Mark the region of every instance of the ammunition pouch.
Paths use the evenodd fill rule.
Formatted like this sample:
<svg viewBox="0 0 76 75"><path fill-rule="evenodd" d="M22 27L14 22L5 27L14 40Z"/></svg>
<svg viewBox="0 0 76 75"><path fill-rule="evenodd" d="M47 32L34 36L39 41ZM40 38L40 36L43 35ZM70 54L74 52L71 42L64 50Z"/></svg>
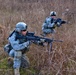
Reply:
<svg viewBox="0 0 76 75"><path fill-rule="evenodd" d="M21 49L22 53L23 54L29 51L29 50L26 46L22 51Z"/></svg>

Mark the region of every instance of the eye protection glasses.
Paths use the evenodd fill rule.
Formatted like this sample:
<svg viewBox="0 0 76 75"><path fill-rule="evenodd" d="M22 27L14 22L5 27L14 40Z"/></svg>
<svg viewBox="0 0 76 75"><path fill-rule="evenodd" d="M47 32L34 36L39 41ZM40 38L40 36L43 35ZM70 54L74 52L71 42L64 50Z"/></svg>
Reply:
<svg viewBox="0 0 76 75"><path fill-rule="evenodd" d="M21 30L24 31L28 31L26 30Z"/></svg>

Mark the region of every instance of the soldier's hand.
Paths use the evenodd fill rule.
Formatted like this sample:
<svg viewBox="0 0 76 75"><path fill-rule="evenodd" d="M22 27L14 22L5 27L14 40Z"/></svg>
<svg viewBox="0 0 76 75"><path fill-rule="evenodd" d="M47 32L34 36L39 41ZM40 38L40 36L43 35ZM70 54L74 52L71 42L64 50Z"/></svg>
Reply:
<svg viewBox="0 0 76 75"><path fill-rule="evenodd" d="M40 42L44 43L45 41L45 39L40 39Z"/></svg>
<svg viewBox="0 0 76 75"><path fill-rule="evenodd" d="M32 43L29 41L27 41L26 44L28 46Z"/></svg>

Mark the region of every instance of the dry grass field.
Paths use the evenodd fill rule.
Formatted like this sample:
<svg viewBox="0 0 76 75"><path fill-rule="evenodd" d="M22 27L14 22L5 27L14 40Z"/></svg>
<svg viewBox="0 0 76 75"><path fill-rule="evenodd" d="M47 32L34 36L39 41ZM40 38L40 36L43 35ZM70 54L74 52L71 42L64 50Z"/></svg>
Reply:
<svg viewBox="0 0 76 75"><path fill-rule="evenodd" d="M0 75L13 75L13 69L7 65L7 60L8 56L3 50L4 45L7 43L7 39L10 33L14 28L17 22L21 21L25 22L28 26L28 31L33 32L35 32L36 35L40 36L42 29L41 31L42 24L47 16L49 16L50 11L54 10L55 11L57 12L57 17L59 17L69 22L69 23L62 26L58 28L56 28L56 34L54 34L54 38L57 39L63 40L63 42L61 43L57 42L53 42L53 50L49 53L46 47L43 47L32 44L30 48L30 50L27 54L28 58L29 57L31 65L30 66L29 70L21 69L20 73L22 74L20 75L76 75L76 4L76 0L0 0ZM51 37L51 33L49 37L50 39Z"/></svg>

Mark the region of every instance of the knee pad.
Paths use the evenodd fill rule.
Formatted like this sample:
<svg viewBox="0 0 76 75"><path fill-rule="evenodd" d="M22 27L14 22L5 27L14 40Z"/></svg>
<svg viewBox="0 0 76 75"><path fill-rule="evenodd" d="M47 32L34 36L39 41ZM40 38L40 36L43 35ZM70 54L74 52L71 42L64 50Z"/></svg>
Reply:
<svg viewBox="0 0 76 75"><path fill-rule="evenodd" d="M19 58L20 59L22 55L22 51L15 51L14 56L15 58Z"/></svg>

